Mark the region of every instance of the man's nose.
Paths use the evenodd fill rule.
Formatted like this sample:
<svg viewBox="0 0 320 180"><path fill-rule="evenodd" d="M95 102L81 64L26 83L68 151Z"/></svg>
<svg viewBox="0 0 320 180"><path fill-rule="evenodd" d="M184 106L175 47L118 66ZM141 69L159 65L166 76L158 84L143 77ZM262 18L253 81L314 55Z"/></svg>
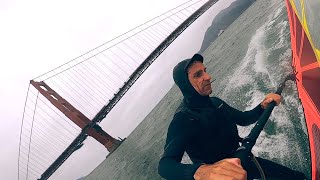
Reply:
<svg viewBox="0 0 320 180"><path fill-rule="evenodd" d="M204 80L206 80L210 81L211 79L210 73L209 75L206 71L204 78Z"/></svg>

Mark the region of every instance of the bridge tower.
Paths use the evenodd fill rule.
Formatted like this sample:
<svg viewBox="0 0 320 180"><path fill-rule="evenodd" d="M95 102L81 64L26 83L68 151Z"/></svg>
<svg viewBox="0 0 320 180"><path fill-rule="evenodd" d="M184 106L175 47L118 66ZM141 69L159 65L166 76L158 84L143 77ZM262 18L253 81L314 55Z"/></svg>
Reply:
<svg viewBox="0 0 320 180"><path fill-rule="evenodd" d="M108 149L109 152L113 152L121 143L121 141L114 138L106 132L97 124L93 122L61 96L47 85L44 81L38 82L31 80L30 83L47 99L57 108L67 117L82 129L85 133L94 138Z"/></svg>

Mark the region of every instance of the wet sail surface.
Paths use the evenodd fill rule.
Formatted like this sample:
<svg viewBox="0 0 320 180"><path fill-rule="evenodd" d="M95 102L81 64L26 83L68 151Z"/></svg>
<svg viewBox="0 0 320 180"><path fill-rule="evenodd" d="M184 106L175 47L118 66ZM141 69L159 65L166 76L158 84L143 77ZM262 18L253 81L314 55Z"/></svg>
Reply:
<svg viewBox="0 0 320 180"><path fill-rule="evenodd" d="M277 86L287 74L291 73L291 56L289 26L284 2L276 0L268 1L261 0L256 2L216 39L214 43L203 53L209 73L217 80L213 82L213 94L221 98L234 107L240 110L250 109L259 104L267 93L274 92ZM117 150L113 153L91 173L85 179L161 179L157 172L158 162L162 154L168 126L177 107L181 103L182 95L175 85L145 119L130 135ZM310 159L307 135L303 111L297 95L295 83L290 83L284 91L282 105L276 107L262 134L253 150L255 155L272 160L296 170L300 170L309 176L310 166ZM241 136L247 135L251 127L246 128L240 128ZM188 164L188 158L183 161Z"/></svg>

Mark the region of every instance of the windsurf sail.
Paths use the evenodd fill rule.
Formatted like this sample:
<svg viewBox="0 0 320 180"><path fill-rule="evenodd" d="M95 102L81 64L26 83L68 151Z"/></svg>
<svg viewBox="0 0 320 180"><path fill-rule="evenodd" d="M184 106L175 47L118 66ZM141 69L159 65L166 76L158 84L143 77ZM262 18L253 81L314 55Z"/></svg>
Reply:
<svg viewBox="0 0 320 180"><path fill-rule="evenodd" d="M301 100L304 111L308 133L310 146L311 160L311 175L313 180L320 180L320 0L286 0L287 9L290 26L291 41L292 49L292 65L296 74L298 93Z"/></svg>

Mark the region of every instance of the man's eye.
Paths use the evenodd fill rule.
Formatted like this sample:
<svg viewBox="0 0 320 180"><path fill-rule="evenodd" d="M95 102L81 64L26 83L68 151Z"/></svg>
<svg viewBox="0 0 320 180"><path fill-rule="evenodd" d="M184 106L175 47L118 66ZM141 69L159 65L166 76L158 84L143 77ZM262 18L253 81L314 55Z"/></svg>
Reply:
<svg viewBox="0 0 320 180"><path fill-rule="evenodd" d="M196 72L198 73L195 73L194 77L197 78L201 76L201 72Z"/></svg>

